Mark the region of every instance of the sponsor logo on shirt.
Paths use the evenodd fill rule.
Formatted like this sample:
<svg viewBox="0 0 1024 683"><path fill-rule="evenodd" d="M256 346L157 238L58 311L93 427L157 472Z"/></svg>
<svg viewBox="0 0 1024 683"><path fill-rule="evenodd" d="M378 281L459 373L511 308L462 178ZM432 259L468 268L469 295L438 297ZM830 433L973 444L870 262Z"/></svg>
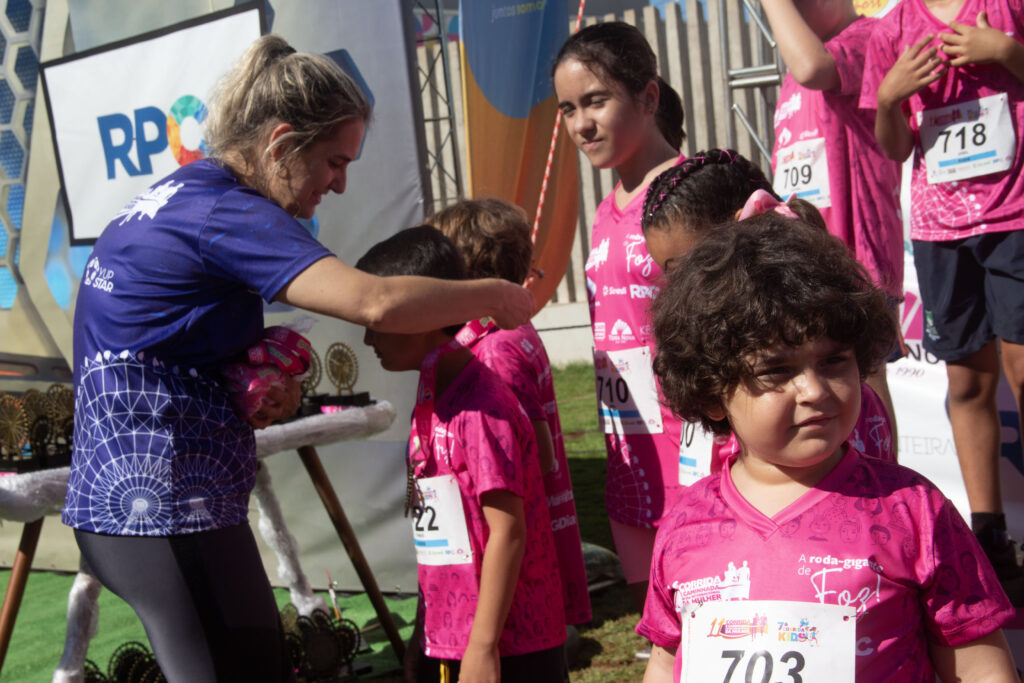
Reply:
<svg viewBox="0 0 1024 683"><path fill-rule="evenodd" d="M660 288L656 286L647 286L631 284L629 288L630 294L630 298L635 299L652 299L660 292Z"/></svg>
<svg viewBox="0 0 1024 683"><path fill-rule="evenodd" d="M788 127L784 127L777 136L778 146L782 148L786 147L790 142L792 138L792 133Z"/></svg>
<svg viewBox="0 0 1024 683"><path fill-rule="evenodd" d="M101 266L98 257L93 257L88 263L84 275L83 284L106 292L110 292L114 289L114 284L113 280L115 275L114 270L110 268L105 268Z"/></svg>
<svg viewBox="0 0 1024 683"><path fill-rule="evenodd" d="M534 347L527 339L523 339L519 341L519 345L526 354L531 355L534 353Z"/></svg>
<svg viewBox="0 0 1024 683"><path fill-rule="evenodd" d="M551 495L547 497L548 507L551 508L574 500L573 492L571 489L555 495Z"/></svg>
<svg viewBox="0 0 1024 683"><path fill-rule="evenodd" d="M627 258L627 272L631 272L632 267L638 267L644 277L649 277L651 273L653 264L653 259L646 250L646 241L642 234L628 235L624 242Z"/></svg>
<svg viewBox="0 0 1024 683"><path fill-rule="evenodd" d="M605 238L600 242L598 246L593 248L589 255L585 266L585 270L598 270L608 259L610 238Z"/></svg>
<svg viewBox="0 0 1024 683"><path fill-rule="evenodd" d="M151 219L155 218L159 210L168 203L168 202L185 183L176 184L172 181L168 181L160 185L151 187L131 200L128 204L116 214L115 218L124 216L118 225L122 225L135 216L141 221L143 214Z"/></svg>
<svg viewBox="0 0 1024 683"><path fill-rule="evenodd" d="M602 287L602 292L603 296L621 296L626 295L627 289L625 286L621 287L615 287L606 285Z"/></svg>
<svg viewBox="0 0 1024 683"><path fill-rule="evenodd" d="M631 341L635 339L633 332L627 323L621 319L618 319L613 326L608 336L608 339L619 342L624 341Z"/></svg>
<svg viewBox="0 0 1024 683"><path fill-rule="evenodd" d="M821 137L817 128L812 129L804 131L799 135L799 140L811 139Z"/></svg>
<svg viewBox="0 0 1024 683"><path fill-rule="evenodd" d="M606 338L606 322L595 322L593 327L594 331L594 339L600 341Z"/></svg>
<svg viewBox="0 0 1024 683"><path fill-rule="evenodd" d="M729 562L723 576L713 576L682 582L673 582L670 587L674 592L675 608L680 614L685 604L718 601L743 600L749 599L751 574L747 561L744 560L739 568L734 562Z"/></svg>
<svg viewBox="0 0 1024 683"><path fill-rule="evenodd" d="M791 117L801 109L801 93L797 92L790 97L786 102L780 103L777 107L774 117L774 126L778 127L781 122Z"/></svg>
<svg viewBox="0 0 1024 683"><path fill-rule="evenodd" d="M448 443L452 437L451 433L443 426L438 425L434 427L434 434L431 443L435 456L449 457Z"/></svg>
<svg viewBox="0 0 1024 683"><path fill-rule="evenodd" d="M575 515L568 515L552 520L552 531L555 532L577 525L577 521Z"/></svg>
<svg viewBox="0 0 1024 683"><path fill-rule="evenodd" d="M882 569L869 558L838 558L832 555L816 556L801 554L799 560L801 564L796 574L805 576L810 580L816 600L822 604L836 604L842 606L854 606L858 616L868 609L870 605L879 602ZM829 581L830 575L847 571L866 570L875 577L874 587L866 583L854 594L849 589L836 590Z"/></svg>

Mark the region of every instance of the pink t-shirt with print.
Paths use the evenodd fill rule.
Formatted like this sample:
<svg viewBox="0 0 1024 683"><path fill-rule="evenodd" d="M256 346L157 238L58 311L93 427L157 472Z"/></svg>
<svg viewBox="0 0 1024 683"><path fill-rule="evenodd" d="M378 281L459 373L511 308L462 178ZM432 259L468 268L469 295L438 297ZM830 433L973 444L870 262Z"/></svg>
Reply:
<svg viewBox="0 0 1024 683"><path fill-rule="evenodd" d="M646 607L636 631L661 647L672 649L680 643L680 609L685 604L729 599L774 600L851 605L856 608L856 680L933 683L936 676L928 656L928 643L957 647L994 632L1015 614L980 546L952 504L925 478L906 467L865 457L851 448L837 466L812 490L770 519L753 507L736 491L728 467L690 487L657 534ZM731 565L744 570L731 572L729 583L721 578ZM676 680L681 665L677 655Z"/></svg>
<svg viewBox="0 0 1024 683"><path fill-rule="evenodd" d="M511 390L488 368L473 358L436 402L429 429L432 456L418 476L433 477L453 473L458 483L473 556L473 563L442 566L418 564L421 618L424 625L422 647L427 656L444 659L462 659L476 612L483 557L489 534L480 496L488 491L505 490L523 498L527 535L526 546L512 604L499 641L500 656L525 654L556 647L566 640L565 620L557 561L532 427Z"/></svg>
<svg viewBox="0 0 1024 683"><path fill-rule="evenodd" d="M833 58L840 77L840 85L830 92L804 88L788 72L783 81L774 117L775 145L772 157L775 190L785 198L792 192L818 206L830 232L844 241L879 286L894 298L902 295L904 257L902 223L899 211L900 166L882 154L874 135L874 110L859 109L864 55L875 19L864 17L857 19L824 45ZM825 162L818 166L811 162L823 153Z"/></svg>
<svg viewBox="0 0 1024 683"><path fill-rule="evenodd" d="M554 447L555 468L544 475L544 484L561 575L567 624L581 624L591 621L591 610L585 567L572 487L555 394L551 366L542 341L533 326L529 323L513 330L492 330L472 346L473 354L492 370L512 389L530 420L545 420L550 430Z"/></svg>
<svg viewBox="0 0 1024 683"><path fill-rule="evenodd" d="M648 309L659 289L663 273L648 253L641 229L641 216L645 192L640 192L625 208L616 207L614 190L601 203L596 211L591 241L592 248L585 268L595 350L595 370L599 384L599 410L603 424L611 421L614 432L605 434L608 458L605 501L609 517L622 524L639 527L656 527L679 493L679 451L681 423L658 399L650 369L654 351L654 337ZM635 387L628 387L630 399L644 402L660 419L660 429L633 428L632 433L625 433L609 418L609 410L600 405L602 396L610 401L625 395L626 387L617 373L609 369L617 365L607 358L608 353L618 354L618 365L627 364L639 377ZM626 406L623 412L627 419L634 408ZM652 378L648 384L642 379L648 376Z"/></svg>
<svg viewBox="0 0 1024 683"><path fill-rule="evenodd" d="M854 448L868 456L889 462L897 462L896 446L893 442L891 424L886 407L875 391L867 383L861 383L861 408L858 419L848 440ZM716 442L711 463L711 473L720 472L723 463L739 452L739 445L734 434L730 434L724 444L720 445Z"/></svg>
<svg viewBox="0 0 1024 683"><path fill-rule="evenodd" d="M1024 169L1024 140L1021 125L1024 120L1024 85L1005 68L995 64L972 64L948 69L939 79L904 102L904 111L910 113L910 124L915 136L913 170L911 182L911 239L926 241L949 241L989 233L1017 230L1024 227L1024 184L1019 179ZM971 123L963 132L962 140L955 133L944 142L955 147L976 139L982 141L1016 135L1014 157L1010 169L966 179L929 184L917 116L920 112L973 101L1002 93L1007 94L1009 125L1004 130L988 128L976 131ZM937 35L930 46L942 45L938 33L952 33L948 25L936 19L920 0L904 0L879 20L868 46L861 97L861 107L877 110L877 89L903 50L930 34ZM1024 11L1021 0L966 0L955 21L975 27L978 13L985 10L991 26L1020 40L1024 29Z"/></svg>

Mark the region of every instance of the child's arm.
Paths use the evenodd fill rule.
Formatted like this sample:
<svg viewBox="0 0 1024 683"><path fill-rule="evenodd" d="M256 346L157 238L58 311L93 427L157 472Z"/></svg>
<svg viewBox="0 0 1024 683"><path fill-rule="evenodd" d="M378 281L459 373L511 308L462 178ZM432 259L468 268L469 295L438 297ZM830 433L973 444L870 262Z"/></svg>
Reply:
<svg viewBox="0 0 1024 683"><path fill-rule="evenodd" d="M485 518L489 528L489 537L484 551L478 601L467 647L462 659L459 681L463 683L500 680L499 641L513 598L526 545L526 529L523 499L506 490L491 490L480 495Z"/></svg>
<svg viewBox="0 0 1024 683"><path fill-rule="evenodd" d="M653 644L651 650L651 655L646 668L642 683L672 683L673 679L673 672L675 652Z"/></svg>
<svg viewBox="0 0 1024 683"><path fill-rule="evenodd" d="M535 435L540 465L542 475L546 475L554 469L555 465L555 456L553 439L547 419L531 420Z"/></svg>
<svg viewBox="0 0 1024 683"><path fill-rule="evenodd" d="M875 126L875 134L881 149L891 159L902 162L910 155L914 146L914 136L902 107L904 101L940 77L946 68L937 57L937 48L924 48L932 39L933 35L927 35L921 40L905 49L879 85L877 96L877 112Z"/></svg>
<svg viewBox="0 0 1024 683"><path fill-rule="evenodd" d="M945 683L1018 683L1013 658L1002 630L998 630L964 645L954 647L931 645L930 650L930 657L940 679Z"/></svg>
<svg viewBox="0 0 1024 683"><path fill-rule="evenodd" d="M833 57L825 48L823 43L808 25L794 5L793 0L760 0L764 9L782 57L790 73L800 85L813 90L832 90L840 86L840 76Z"/></svg>
<svg viewBox="0 0 1024 683"><path fill-rule="evenodd" d="M944 42L943 52L951 58L950 65L959 66L970 64L999 63L1011 72L1019 81L1024 82L1024 46L1012 37L989 25L986 12L979 12L975 27L957 22L949 23L955 33L942 33L939 37Z"/></svg>

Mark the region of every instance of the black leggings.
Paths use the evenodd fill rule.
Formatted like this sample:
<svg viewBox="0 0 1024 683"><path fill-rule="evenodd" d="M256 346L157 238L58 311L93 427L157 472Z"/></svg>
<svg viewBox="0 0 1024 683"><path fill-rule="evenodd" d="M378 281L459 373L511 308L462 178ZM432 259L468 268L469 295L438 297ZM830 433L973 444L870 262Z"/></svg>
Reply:
<svg viewBox="0 0 1024 683"><path fill-rule="evenodd" d="M237 681L295 681L295 675L286 650L278 609L250 527L246 524L217 530L179 536L157 537L108 536L75 530L75 536L84 557L100 583L130 604L141 620L159 664L169 683L221 683Z"/></svg>

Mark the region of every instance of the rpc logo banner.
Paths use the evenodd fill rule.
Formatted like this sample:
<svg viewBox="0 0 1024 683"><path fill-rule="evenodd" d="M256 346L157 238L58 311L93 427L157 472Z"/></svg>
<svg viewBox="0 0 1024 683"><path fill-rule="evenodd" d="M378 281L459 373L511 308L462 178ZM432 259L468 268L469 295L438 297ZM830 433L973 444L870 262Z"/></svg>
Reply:
<svg viewBox="0 0 1024 683"><path fill-rule="evenodd" d="M228 71L253 41L262 34L259 8L252 6L209 15L197 20L43 64L42 74L59 169L67 205L72 245L93 243L111 219L132 198L180 166L205 156L204 126L208 100L218 79Z"/></svg>

